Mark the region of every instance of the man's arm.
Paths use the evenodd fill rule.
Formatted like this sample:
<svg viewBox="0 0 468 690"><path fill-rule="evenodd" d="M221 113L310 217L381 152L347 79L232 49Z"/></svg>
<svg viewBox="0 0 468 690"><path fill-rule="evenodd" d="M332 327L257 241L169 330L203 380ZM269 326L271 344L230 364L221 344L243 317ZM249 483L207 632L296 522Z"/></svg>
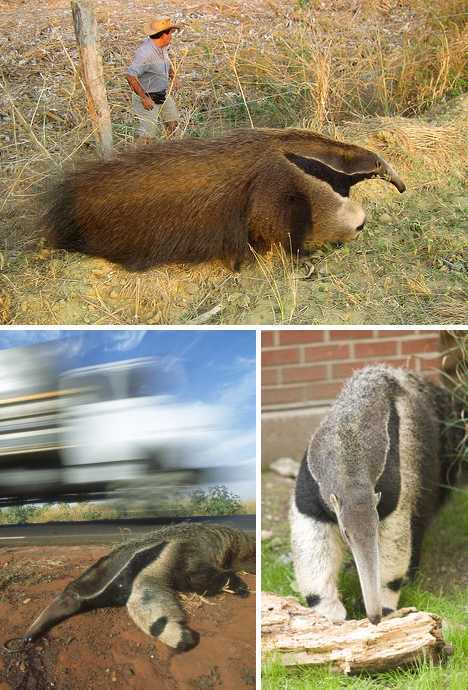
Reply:
<svg viewBox="0 0 468 690"><path fill-rule="evenodd" d="M154 102L148 95L143 88L137 77L127 74L126 75L126 79L130 86L133 92L140 97L143 107L147 110L152 110L154 106Z"/></svg>

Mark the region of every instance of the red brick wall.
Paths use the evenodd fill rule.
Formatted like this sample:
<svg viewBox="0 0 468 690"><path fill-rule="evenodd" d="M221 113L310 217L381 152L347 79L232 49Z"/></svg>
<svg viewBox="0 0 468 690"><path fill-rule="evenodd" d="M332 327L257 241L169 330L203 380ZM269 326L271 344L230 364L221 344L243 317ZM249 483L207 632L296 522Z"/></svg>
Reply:
<svg viewBox="0 0 468 690"><path fill-rule="evenodd" d="M385 363L409 368L435 376L434 368L441 367L441 331L393 330L276 330L262 332L262 408L296 407L330 403L340 390L344 379L348 378L355 369L374 363Z"/></svg>

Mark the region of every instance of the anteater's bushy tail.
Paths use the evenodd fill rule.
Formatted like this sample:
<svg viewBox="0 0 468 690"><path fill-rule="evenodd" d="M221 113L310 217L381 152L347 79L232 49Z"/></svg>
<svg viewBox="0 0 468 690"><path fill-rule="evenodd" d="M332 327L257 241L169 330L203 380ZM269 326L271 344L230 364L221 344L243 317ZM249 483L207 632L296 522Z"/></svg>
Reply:
<svg viewBox="0 0 468 690"><path fill-rule="evenodd" d="M75 202L72 189L73 187L69 180L65 178L54 187L49 194L49 204L48 209L45 215L45 236L48 245L54 248L61 249L65 249L69 251L83 251L85 247L85 241L76 215L75 206Z"/></svg>

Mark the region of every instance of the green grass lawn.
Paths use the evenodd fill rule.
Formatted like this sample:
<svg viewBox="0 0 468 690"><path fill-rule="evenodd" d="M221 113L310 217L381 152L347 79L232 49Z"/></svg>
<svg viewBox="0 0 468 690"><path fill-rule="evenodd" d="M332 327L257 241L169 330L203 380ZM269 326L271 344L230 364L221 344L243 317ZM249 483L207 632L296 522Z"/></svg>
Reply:
<svg viewBox="0 0 468 690"><path fill-rule="evenodd" d="M349 677L322 669L316 669L305 667L285 668L272 656L263 667L263 690L282 689L286 690L352 688L358 690L389 688L425 690L465 690L468 686L467 660L468 644L468 590L466 586L468 566L468 493L458 490L437 518L426 536L420 573L416 581L403 588L400 603L400 607L411 606L440 615L448 624L444 629L444 638L453 645L453 654L443 666L434 666L429 663L423 663L410 670L398 670L377 674L365 674ZM281 595L298 596L293 587L293 570L288 558L289 544L276 538L265 543L262 552L262 590L275 592ZM349 616L360 618L364 617L358 580L354 568L350 566L343 569L340 580L340 588Z"/></svg>

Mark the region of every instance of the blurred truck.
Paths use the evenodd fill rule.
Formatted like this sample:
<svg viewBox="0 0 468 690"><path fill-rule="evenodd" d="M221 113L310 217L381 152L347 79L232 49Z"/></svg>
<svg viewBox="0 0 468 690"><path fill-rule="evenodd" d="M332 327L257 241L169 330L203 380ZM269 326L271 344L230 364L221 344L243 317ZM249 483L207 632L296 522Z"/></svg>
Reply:
<svg viewBox="0 0 468 690"><path fill-rule="evenodd" d="M63 371L57 365L56 357L49 346L38 346L0 350L0 505L60 500L93 500L106 497L111 486L114 491L120 486L126 488L148 476L157 474L159 481L171 485L207 483L213 470L205 460L212 453L220 432L226 424L226 411L219 406L200 403L180 402L171 391L171 374L160 366L155 358L143 358Z"/></svg>

